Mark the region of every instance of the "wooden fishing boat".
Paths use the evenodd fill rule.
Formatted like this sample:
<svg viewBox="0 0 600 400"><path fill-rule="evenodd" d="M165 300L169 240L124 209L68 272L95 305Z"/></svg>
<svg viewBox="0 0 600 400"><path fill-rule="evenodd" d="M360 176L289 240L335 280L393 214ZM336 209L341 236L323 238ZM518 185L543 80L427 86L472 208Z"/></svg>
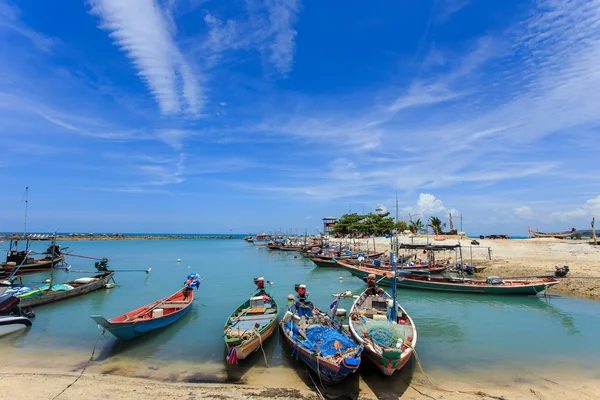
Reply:
<svg viewBox="0 0 600 400"><path fill-rule="evenodd" d="M286 342L294 348L292 355L306 364L312 371L316 373L324 384L337 384L353 373L357 371L360 365L360 359L363 349L341 325L335 321L327 314L319 310L310 302L305 299L306 287L302 285L295 285L298 296L297 301L289 307L280 325L282 334ZM330 308L337 308L337 301Z"/></svg>
<svg viewBox="0 0 600 400"><path fill-rule="evenodd" d="M350 332L356 341L364 346L366 355L378 368L384 375L390 376L405 365L411 357L417 342L417 331L413 321L409 315L395 300L395 288L392 296L376 285L376 277L372 273L368 278L368 287L355 301L350 312L349 325Z"/></svg>
<svg viewBox="0 0 600 400"><path fill-rule="evenodd" d="M33 307L58 301L64 300L89 293L102 288L114 277L114 271L109 271L86 278L79 278L73 281L62 284L52 284L41 286L29 292L18 295L21 300L21 307Z"/></svg>
<svg viewBox="0 0 600 400"><path fill-rule="evenodd" d="M193 287L198 288L200 283L199 278L197 274L190 274L183 288L172 295L159 300L122 315L107 320L100 315L92 315L91 318L98 324L118 338L122 340L130 340L152 331L165 327L175 322L185 315L191 308L194 298L194 294Z"/></svg>
<svg viewBox="0 0 600 400"><path fill-rule="evenodd" d="M392 271L373 268L369 268L361 265L354 265L343 261L337 260L337 264L345 269L355 276L364 281L369 274L374 274L382 286L391 286L393 274ZM409 271L413 274L420 274L427 275L433 272L433 273L445 271L446 267L434 267L427 269L412 269Z"/></svg>
<svg viewBox="0 0 600 400"><path fill-rule="evenodd" d="M504 295L535 295L540 293L559 283L558 279L550 278L512 279L502 279L498 277L489 277L485 279L476 279L438 276L427 276L412 274L401 274L397 279L398 286L403 288L433 290L451 292Z"/></svg>
<svg viewBox="0 0 600 400"><path fill-rule="evenodd" d="M264 289L264 277L254 279L257 289L250 298L237 307L228 318L224 327L224 332L225 344L227 348L227 359L228 363L235 363L246 358L261 347L265 341L271 337L276 328L278 320L278 306L276 302Z"/></svg>
<svg viewBox="0 0 600 400"><path fill-rule="evenodd" d="M335 260L346 260L344 261L357 260L360 256L356 254L352 254L350 255L342 255L338 257L331 255L309 255L308 257L313 263L319 267L338 267ZM386 253L380 252L382 253L375 253L362 256L367 260L373 260L377 259Z"/></svg>
<svg viewBox="0 0 600 400"><path fill-rule="evenodd" d="M30 235L26 236L12 235L5 239L10 241L9 248L5 262L0 263L0 277L6 277L16 273L21 274L44 271L48 270L64 260L64 255L60 246L56 244L56 238L53 236L34 236ZM41 258L34 258L30 256L31 254L30 246L33 241L45 241L52 241L45 253L45 256ZM25 245L19 248L19 243L25 241Z"/></svg>
<svg viewBox="0 0 600 400"><path fill-rule="evenodd" d="M283 245L278 248L279 251L286 251L290 252L293 251L300 252L302 251L304 247L302 246L289 246Z"/></svg>

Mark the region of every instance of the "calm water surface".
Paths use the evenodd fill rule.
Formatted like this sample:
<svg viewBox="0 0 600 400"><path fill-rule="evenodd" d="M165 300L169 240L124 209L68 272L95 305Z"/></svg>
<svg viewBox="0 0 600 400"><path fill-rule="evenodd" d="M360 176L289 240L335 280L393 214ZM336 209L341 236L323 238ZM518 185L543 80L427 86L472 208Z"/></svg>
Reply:
<svg viewBox="0 0 600 400"><path fill-rule="evenodd" d="M89 354L100 332L88 315L101 314L108 318L119 315L166 296L180 289L189 273L198 273L207 279L200 286L192 311L176 324L127 343L119 342L109 334L98 342L100 360L129 359L139 363L166 362L171 361L208 364L225 371L222 331L224 322L234 308L254 290L253 277L263 276L274 283L271 292L281 306L285 306L295 283L306 283L313 303L325 310L333 300L332 294L347 289L358 295L365 284L345 271L315 267L313 263L291 253L271 252L264 248L254 247L241 240L170 240L166 241L134 241L60 242L75 253L97 257L109 257L113 269L153 269L149 275L142 272L124 272L116 274L117 288L100 290L85 296L37 308L33 327L23 333L3 338L0 346L10 346L12 353L27 355L43 350L83 352ZM546 299L533 297L504 297L437 293L433 292L399 290L399 300L415 321L419 335L417 349L422 363L428 368L441 368L457 371L488 367L531 368L560 360L562 367L597 368L600 364L600 349L596 337L600 329L600 302L567 297ZM265 348L271 366L294 365L287 348L275 337ZM93 270L93 261L70 257L71 270ZM59 271L55 273L56 282L66 281L90 274ZM47 273L28 276L24 283L40 283L48 277ZM350 309L352 299L342 299L341 307ZM570 354L565 358L565 348Z"/></svg>

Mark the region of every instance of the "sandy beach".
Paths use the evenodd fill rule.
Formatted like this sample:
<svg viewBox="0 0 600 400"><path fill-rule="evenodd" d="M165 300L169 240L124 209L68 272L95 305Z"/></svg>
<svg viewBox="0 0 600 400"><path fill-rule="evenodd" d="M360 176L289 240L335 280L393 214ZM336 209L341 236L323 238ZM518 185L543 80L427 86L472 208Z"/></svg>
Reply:
<svg viewBox="0 0 600 400"><path fill-rule="evenodd" d="M239 384L175 382L105 374L94 372L92 366L78 379L80 371L39 370L23 368L16 369L3 367L0 371L0 391L4 398L16 398L24 400L44 400L49 399L74 400L91 398L140 400L145 399L266 399L379 399L482 399L595 399L600 397L600 376L587 373L568 371L558 371L548 376L545 371L538 371L525 375L512 375L504 371L475 371L471 374L459 376L440 372L429 373L436 387L432 387L422 374L415 372L410 381L401 375L389 380L389 385L373 387L367 378L359 377L357 386L352 388L337 388L337 392L322 388L318 391L302 382L298 377L282 368L262 369L253 370L246 383Z"/></svg>
<svg viewBox="0 0 600 400"><path fill-rule="evenodd" d="M592 246L586 241L564 240L551 238L514 240L490 239L476 239L479 245L470 245L473 239L461 238L463 263L487 268L477 276L524 277L546 275L553 275L556 265L569 265L570 271L567 278L562 279L560 284L552 288L551 292L591 298L600 299L600 246ZM374 247L372 239L344 240L344 242L355 244L364 250L373 250L382 251L390 249L390 239L376 238ZM405 236L399 236L399 243L426 244L428 239L423 236L412 238ZM458 238L448 238L442 241L436 241L430 236L428 241L434 245L452 245L460 243ZM454 262L454 251L449 251L441 254L442 259L452 256Z"/></svg>

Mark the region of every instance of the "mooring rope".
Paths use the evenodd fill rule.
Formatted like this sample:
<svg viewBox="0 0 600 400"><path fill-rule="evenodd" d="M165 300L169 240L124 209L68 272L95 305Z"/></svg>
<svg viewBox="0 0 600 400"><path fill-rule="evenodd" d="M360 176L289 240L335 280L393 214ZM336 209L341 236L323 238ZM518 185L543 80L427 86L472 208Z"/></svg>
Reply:
<svg viewBox="0 0 600 400"><path fill-rule="evenodd" d="M471 390L452 390L441 387L433 383L429 376L425 372L415 349L412 345L405 343L406 346L412 349L419 368L421 372L432 387L439 391L450 393L454 393L469 394L473 395L486 397L497 400L504 400L504 397L500 396L495 396L490 394L483 391ZM408 383L406 384L409 386L412 384Z"/></svg>
<svg viewBox="0 0 600 400"><path fill-rule="evenodd" d="M307 373L319 395L322 400L326 400L325 399L323 395L319 389L318 386L312 377L312 376L306 367L305 365L305 371L306 369Z"/></svg>
<svg viewBox="0 0 600 400"><path fill-rule="evenodd" d="M269 366L268 363L266 355L263 347L262 340L260 332L258 332L258 336L260 344L260 347L262 351L264 357L265 363L267 367Z"/></svg>
<svg viewBox="0 0 600 400"><path fill-rule="evenodd" d="M99 335L94 345L90 358L87 363L82 370L79 376L71 383L55 396L51 399L53 400L57 399L60 396L67 390L75 384L83 375L87 368L91 363L95 354L96 348L100 338L104 335L105 331L104 329Z"/></svg>

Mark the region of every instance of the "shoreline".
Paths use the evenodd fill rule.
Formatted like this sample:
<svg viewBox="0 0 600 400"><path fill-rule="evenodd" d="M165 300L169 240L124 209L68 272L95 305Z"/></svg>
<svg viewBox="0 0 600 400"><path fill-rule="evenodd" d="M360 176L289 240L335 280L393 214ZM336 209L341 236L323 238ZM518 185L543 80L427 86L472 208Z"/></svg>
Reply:
<svg viewBox="0 0 600 400"><path fill-rule="evenodd" d="M312 383L299 378L293 371L279 367L250 369L246 381L240 383L204 382L188 382L175 379L163 379L96 372L93 363L82 375L80 367L72 370L0 366L0 390L9 398L17 398L26 400L51 399L58 397L63 400L87 398L120 399L179 399L183 398L256 399L266 398L308 400L324 398L364 399L368 400L382 398L388 399L404 397L411 399L474 399L478 398L513 399L537 399L600 398L600 376L592 371L554 370L529 371L525 374L492 369L459 375L449 371L434 370L428 374L435 387L427 382L427 377L420 372L402 371L376 385L372 380L373 376L360 374L346 384L324 388L319 385L319 393Z"/></svg>

